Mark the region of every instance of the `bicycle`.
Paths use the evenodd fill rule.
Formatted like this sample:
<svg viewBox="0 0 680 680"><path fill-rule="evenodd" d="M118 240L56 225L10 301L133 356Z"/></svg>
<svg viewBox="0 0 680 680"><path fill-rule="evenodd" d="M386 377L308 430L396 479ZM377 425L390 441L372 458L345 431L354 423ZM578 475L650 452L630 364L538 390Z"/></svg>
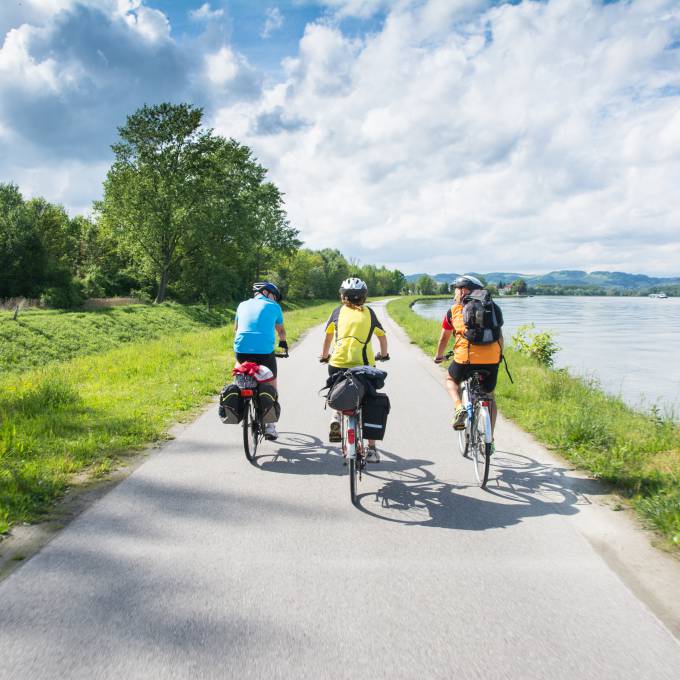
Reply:
<svg viewBox="0 0 680 680"><path fill-rule="evenodd" d="M243 432L243 442L245 454L249 462L254 462L258 446L265 436L265 424L262 420L262 413L260 407L257 389L258 383L253 376L244 374L236 376L235 382L240 387L240 396L244 400L242 426ZM288 358L290 354L287 352L274 354L278 358Z"/></svg>
<svg viewBox="0 0 680 680"><path fill-rule="evenodd" d="M471 376L461 383L462 401L467 413L465 428L457 431L459 448L463 456L471 459L474 465L475 476L480 487L485 489L488 479L492 450L493 434L489 409L491 398L482 388L483 379L489 372L480 369L473 372ZM444 359L450 359L453 355L452 351L444 355Z"/></svg>
<svg viewBox="0 0 680 680"><path fill-rule="evenodd" d="M341 417L341 450L348 467L350 483L350 495L352 504L356 506L357 498L357 486L360 481L367 462L366 458L367 452L364 446L362 420L362 412L361 405L355 409L340 411ZM390 359L389 354L384 357L379 354L375 356L375 361L386 361ZM320 363L328 363L328 358L320 357Z"/></svg>

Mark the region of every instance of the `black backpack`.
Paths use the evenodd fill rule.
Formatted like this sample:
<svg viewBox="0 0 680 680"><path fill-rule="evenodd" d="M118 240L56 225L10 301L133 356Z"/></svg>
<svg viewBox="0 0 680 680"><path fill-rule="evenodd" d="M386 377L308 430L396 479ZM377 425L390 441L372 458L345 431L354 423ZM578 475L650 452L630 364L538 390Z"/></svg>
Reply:
<svg viewBox="0 0 680 680"><path fill-rule="evenodd" d="M464 334L465 338L472 344L488 344L498 341L501 335L501 329L503 325L503 317L500 307L494 303L489 292L485 290L474 290L463 299L463 318L466 328Z"/></svg>

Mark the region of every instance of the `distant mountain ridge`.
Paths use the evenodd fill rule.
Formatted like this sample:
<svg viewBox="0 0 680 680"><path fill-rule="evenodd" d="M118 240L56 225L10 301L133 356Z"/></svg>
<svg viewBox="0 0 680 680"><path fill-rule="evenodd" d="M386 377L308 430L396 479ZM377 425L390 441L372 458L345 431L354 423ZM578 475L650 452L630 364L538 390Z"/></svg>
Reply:
<svg viewBox="0 0 680 680"><path fill-rule="evenodd" d="M499 282L510 283L518 278L524 278L529 285L545 284L550 285L577 286L596 286L606 288L612 288L635 289L663 285L680 284L680 277L653 277L641 274L633 274L622 272L597 271L589 272L578 270L559 270L540 275L522 274L514 272L492 272L481 275L490 283L498 284ZM439 283L450 283L460 275L455 273L440 273L430 277ZM407 282L414 282L424 274L420 273L406 276Z"/></svg>

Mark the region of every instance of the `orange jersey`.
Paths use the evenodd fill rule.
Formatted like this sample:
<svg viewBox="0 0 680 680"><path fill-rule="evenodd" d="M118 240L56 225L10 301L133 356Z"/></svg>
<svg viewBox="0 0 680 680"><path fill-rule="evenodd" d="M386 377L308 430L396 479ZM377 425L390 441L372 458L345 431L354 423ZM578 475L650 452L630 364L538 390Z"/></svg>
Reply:
<svg viewBox="0 0 680 680"><path fill-rule="evenodd" d="M489 344L472 344L464 337L465 327L463 319L463 305L455 302L445 316L442 322L442 328L455 333L454 353L453 360L458 364L498 364L501 359L501 345L499 340Z"/></svg>

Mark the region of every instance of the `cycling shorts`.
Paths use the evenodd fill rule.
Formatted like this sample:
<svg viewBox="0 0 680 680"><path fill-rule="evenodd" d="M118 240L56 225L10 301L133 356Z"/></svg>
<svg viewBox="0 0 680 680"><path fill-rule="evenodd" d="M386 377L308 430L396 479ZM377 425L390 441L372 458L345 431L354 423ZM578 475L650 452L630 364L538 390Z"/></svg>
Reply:
<svg viewBox="0 0 680 680"><path fill-rule="evenodd" d="M482 382L482 386L485 391L490 393L494 391L497 383L499 364L462 364L452 361L448 369L449 374L456 384L458 384L470 377L475 370L486 371L489 375L485 375Z"/></svg>
<svg viewBox="0 0 680 680"><path fill-rule="evenodd" d="M263 354L245 353L236 353L236 359L239 363L243 363L249 361L265 366L271 370L275 379L277 376L277 365L276 358L274 353Z"/></svg>

